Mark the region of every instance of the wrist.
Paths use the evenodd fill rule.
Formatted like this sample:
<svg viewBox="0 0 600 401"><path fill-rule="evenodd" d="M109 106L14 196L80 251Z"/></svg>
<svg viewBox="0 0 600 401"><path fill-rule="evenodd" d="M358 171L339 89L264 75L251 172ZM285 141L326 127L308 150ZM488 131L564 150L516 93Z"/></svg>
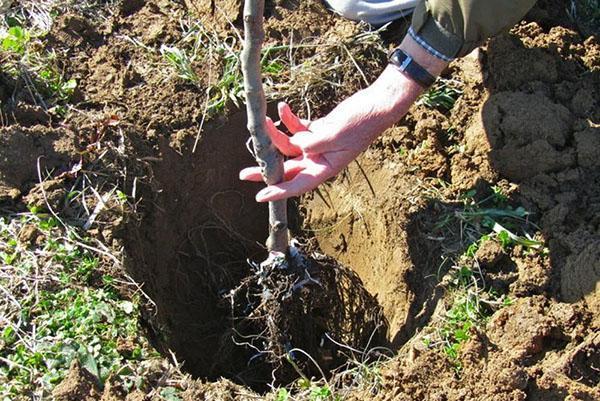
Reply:
<svg viewBox="0 0 600 401"><path fill-rule="evenodd" d="M355 94L339 105L334 110L327 118L331 121L339 121L340 131L344 137L351 137L353 142L361 151L367 148L374 139L402 118L424 89L419 84L406 76L393 66L389 65L372 85Z"/></svg>
<svg viewBox="0 0 600 401"><path fill-rule="evenodd" d="M370 98L375 100L378 104L381 111L392 116L396 116L394 123L400 119L418 98L424 89L420 84L403 73L393 65L388 65L372 86L368 88Z"/></svg>
<svg viewBox="0 0 600 401"><path fill-rule="evenodd" d="M413 58L400 48L396 48L390 52L388 56L389 64L392 65L398 69L404 74L424 88L427 88L433 85L436 80L436 78L412 59Z"/></svg>
<svg viewBox="0 0 600 401"><path fill-rule="evenodd" d="M438 77L447 66L448 62L434 56L426 50L409 35L406 35L399 47L402 50L412 58L417 63L434 77Z"/></svg>

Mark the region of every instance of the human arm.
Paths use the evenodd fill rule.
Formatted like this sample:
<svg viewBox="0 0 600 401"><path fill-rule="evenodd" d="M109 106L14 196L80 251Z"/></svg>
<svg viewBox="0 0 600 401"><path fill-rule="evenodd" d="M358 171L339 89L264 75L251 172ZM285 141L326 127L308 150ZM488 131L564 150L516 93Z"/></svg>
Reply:
<svg viewBox="0 0 600 401"><path fill-rule="evenodd" d="M369 146L371 142L387 128L403 117L412 103L418 98L423 88L393 65L388 65L379 78L369 87L355 94L341 103L328 115L311 123L298 119L286 105L280 105L280 118L294 136L288 137L269 122L268 132L276 146L290 159L285 164L285 182L262 189L255 198L261 202L296 196L314 188L340 171ZM482 41L517 22L534 4L536 0L516 0L512 2L499 2L495 0L421 0L414 12L412 24L400 47L433 76L438 76L451 59L468 53ZM240 171L241 180L261 181L260 169L252 167Z"/></svg>
<svg viewBox="0 0 600 401"><path fill-rule="evenodd" d="M277 129L272 121L268 120L267 129L274 144L290 159L285 164L285 182L269 186L258 193L256 198L260 203L299 195L312 189L339 172L368 147L370 143L386 129L402 118L424 89L395 65L389 65L374 83L343 101L326 116L313 122L308 122L300 119L293 114L287 105L280 103L279 112L281 120L293 135L289 137ZM448 63L431 55L415 42L411 37L406 36L400 47L433 76L438 76ZM259 167L249 167L240 172L240 179L254 181L262 181Z"/></svg>

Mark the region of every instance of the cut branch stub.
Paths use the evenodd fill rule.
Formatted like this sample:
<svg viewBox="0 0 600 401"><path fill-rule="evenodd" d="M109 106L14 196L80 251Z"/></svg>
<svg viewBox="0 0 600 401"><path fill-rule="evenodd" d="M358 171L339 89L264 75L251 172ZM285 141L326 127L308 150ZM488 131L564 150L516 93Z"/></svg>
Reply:
<svg viewBox="0 0 600 401"><path fill-rule="evenodd" d="M241 56L248 120L247 127L252 137L255 156L257 162L261 168L264 180L269 185L280 183L284 179L283 157L271 142L266 130L266 102L262 84L261 66L260 65L262 44L264 39L263 19L264 9L264 0L246 0L244 6L244 46ZM287 222L287 200L269 202L269 238L267 242L268 251L287 253L288 245Z"/></svg>

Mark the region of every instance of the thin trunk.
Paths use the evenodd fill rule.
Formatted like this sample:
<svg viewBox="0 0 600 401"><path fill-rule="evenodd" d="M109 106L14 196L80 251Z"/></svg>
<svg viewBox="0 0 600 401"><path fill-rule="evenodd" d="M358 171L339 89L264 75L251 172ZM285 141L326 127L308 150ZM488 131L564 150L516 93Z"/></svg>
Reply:
<svg viewBox="0 0 600 401"><path fill-rule="evenodd" d="M252 137L257 162L261 168L263 177L266 183L270 185L280 183L283 179L284 173L282 156L272 143L266 131L266 102L262 84L261 65L260 66L262 44L264 39L263 19L264 9L264 0L246 0L244 7L244 46L241 56L248 120L247 127ZM274 251L286 253L288 248L287 201L281 201L269 202L269 237L267 244L269 251Z"/></svg>

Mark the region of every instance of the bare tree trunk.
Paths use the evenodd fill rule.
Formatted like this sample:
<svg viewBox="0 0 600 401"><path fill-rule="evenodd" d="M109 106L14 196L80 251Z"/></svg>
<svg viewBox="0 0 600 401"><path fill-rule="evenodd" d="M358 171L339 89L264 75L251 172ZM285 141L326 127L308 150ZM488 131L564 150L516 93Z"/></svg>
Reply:
<svg viewBox="0 0 600 401"><path fill-rule="evenodd" d="M266 131L266 102L262 84L262 79L260 62L262 45L264 38L263 20L264 8L264 0L246 0L244 7L244 46L241 56L248 120L247 127L252 137L255 155L257 162L261 168L264 180L270 185L280 183L284 178L283 157L272 143ZM288 248L287 203L285 199L281 201L269 202L269 237L267 244L269 251L274 251L286 253Z"/></svg>

